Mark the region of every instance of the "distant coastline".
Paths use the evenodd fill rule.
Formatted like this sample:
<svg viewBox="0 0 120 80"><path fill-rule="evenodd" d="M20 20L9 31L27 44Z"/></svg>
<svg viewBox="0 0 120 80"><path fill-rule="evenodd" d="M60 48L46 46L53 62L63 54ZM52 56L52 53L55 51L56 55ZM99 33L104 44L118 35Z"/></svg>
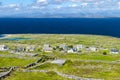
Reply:
<svg viewBox="0 0 120 80"><path fill-rule="evenodd" d="M4 37L4 35L2 34L0 34L0 38Z"/></svg>
<svg viewBox="0 0 120 80"><path fill-rule="evenodd" d="M0 39L3 38L5 38L12 35L13 34L0 34Z"/></svg>

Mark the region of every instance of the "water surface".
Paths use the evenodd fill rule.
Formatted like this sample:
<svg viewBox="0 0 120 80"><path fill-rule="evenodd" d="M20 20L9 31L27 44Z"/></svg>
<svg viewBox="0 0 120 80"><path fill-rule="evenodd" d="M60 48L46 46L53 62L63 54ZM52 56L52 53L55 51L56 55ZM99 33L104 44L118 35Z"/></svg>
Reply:
<svg viewBox="0 0 120 80"><path fill-rule="evenodd" d="M59 34L91 34L104 35L115 36L120 37L120 18L0 18L0 34L17 34L34 33L32 34L36 33Z"/></svg>

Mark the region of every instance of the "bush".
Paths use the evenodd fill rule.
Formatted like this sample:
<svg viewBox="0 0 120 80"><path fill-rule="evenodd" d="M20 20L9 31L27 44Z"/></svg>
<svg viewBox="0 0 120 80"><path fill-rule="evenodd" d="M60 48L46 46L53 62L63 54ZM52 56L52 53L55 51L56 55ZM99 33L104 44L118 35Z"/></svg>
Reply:
<svg viewBox="0 0 120 80"><path fill-rule="evenodd" d="M103 52L103 55L107 55L107 52Z"/></svg>
<svg viewBox="0 0 120 80"><path fill-rule="evenodd" d="M73 48L73 45L69 45L68 48Z"/></svg>

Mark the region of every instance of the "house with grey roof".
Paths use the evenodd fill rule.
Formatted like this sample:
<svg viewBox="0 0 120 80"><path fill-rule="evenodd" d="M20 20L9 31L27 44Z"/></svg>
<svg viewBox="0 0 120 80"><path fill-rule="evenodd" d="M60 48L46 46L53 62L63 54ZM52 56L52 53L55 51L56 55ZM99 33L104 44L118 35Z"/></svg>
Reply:
<svg viewBox="0 0 120 80"><path fill-rule="evenodd" d="M17 47L16 50L16 52L22 52L26 49L23 47Z"/></svg>
<svg viewBox="0 0 120 80"><path fill-rule="evenodd" d="M119 54L119 50L114 48L115 49L111 49L110 52L112 54Z"/></svg>

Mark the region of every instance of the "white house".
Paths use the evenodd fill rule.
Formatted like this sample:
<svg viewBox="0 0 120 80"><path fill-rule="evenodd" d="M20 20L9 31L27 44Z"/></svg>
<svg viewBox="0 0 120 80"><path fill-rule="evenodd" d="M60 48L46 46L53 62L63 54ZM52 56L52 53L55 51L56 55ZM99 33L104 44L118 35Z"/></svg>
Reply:
<svg viewBox="0 0 120 80"><path fill-rule="evenodd" d="M82 45L76 45L77 50L83 49L85 47Z"/></svg>
<svg viewBox="0 0 120 80"><path fill-rule="evenodd" d="M47 44L44 44L43 49L44 52L52 52L53 48L49 46L51 45Z"/></svg>
<svg viewBox="0 0 120 80"><path fill-rule="evenodd" d="M97 48L95 47L89 47L89 50L95 52L97 51Z"/></svg>
<svg viewBox="0 0 120 80"><path fill-rule="evenodd" d="M73 49L70 49L66 52L69 53L74 53Z"/></svg>
<svg viewBox="0 0 120 80"><path fill-rule="evenodd" d="M115 54L119 54L119 50L117 49L112 49L111 48L110 53Z"/></svg>
<svg viewBox="0 0 120 80"><path fill-rule="evenodd" d="M8 50L8 47L5 45L0 45L0 51L4 51Z"/></svg>
<svg viewBox="0 0 120 80"><path fill-rule="evenodd" d="M77 49L70 49L66 51L68 52L66 53L77 53Z"/></svg>
<svg viewBox="0 0 120 80"><path fill-rule="evenodd" d="M26 51L35 51L36 48L32 46L27 46L26 49Z"/></svg>

